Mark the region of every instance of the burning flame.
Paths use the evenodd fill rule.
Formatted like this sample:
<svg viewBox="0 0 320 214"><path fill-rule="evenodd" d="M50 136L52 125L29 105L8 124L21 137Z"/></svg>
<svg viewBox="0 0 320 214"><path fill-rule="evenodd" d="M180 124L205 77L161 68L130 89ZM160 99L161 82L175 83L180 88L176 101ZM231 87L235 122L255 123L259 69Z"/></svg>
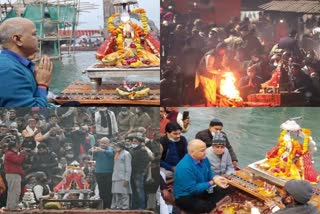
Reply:
<svg viewBox="0 0 320 214"><path fill-rule="evenodd" d="M230 99L241 100L243 100L242 99L239 92L235 86L235 82L236 80L234 75L233 72L226 72L221 80L220 85L220 94L225 96Z"/></svg>

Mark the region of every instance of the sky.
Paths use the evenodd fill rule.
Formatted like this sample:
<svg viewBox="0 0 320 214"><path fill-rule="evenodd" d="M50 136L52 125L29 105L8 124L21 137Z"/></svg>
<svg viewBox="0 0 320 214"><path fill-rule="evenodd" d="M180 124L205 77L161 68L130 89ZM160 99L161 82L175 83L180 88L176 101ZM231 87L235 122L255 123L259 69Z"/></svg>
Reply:
<svg viewBox="0 0 320 214"><path fill-rule="evenodd" d="M103 10L102 3L103 5L103 0L90 0L90 2L96 5L97 5L98 9L95 9L89 12L86 12L80 13L78 30L79 29L99 29L103 27ZM159 27L160 19L160 1L158 0L138 0L139 6L140 8L144 8L146 10L147 16L149 19L153 20L158 27ZM83 1L87 1L85 0L80 0Z"/></svg>

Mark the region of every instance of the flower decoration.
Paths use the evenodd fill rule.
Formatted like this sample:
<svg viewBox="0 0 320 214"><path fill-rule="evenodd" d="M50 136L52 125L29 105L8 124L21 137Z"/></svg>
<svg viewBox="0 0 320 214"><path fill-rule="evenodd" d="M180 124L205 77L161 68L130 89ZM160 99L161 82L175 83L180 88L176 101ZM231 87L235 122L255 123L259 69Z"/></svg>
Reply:
<svg viewBox="0 0 320 214"><path fill-rule="evenodd" d="M120 15L117 13L116 14L112 14L108 19L108 31L113 34L116 35L117 28L114 26L114 18Z"/></svg>
<svg viewBox="0 0 320 214"><path fill-rule="evenodd" d="M121 55L123 52L123 34L121 33L119 33L117 37L117 41L118 53Z"/></svg>
<svg viewBox="0 0 320 214"><path fill-rule="evenodd" d="M147 35L148 31L148 23L146 14L145 10L141 8L136 8L138 9L135 9L131 12L135 13L139 13L141 17L141 20L144 33L146 33Z"/></svg>
<svg viewBox="0 0 320 214"><path fill-rule="evenodd" d="M302 146L296 139L284 137L289 134L287 130L282 130L279 137L278 142L278 151L276 155L269 160L271 166L269 170L276 176L285 177L290 177L295 176L296 178L301 176L300 175L303 170L303 164L301 160L302 156L308 151L309 142L310 140L311 130L303 128L298 131L303 133L304 137L304 141ZM296 168L298 167L291 165L295 162L301 171L299 174ZM294 175L290 174L295 171L297 173ZM303 172L302 175L303 177Z"/></svg>

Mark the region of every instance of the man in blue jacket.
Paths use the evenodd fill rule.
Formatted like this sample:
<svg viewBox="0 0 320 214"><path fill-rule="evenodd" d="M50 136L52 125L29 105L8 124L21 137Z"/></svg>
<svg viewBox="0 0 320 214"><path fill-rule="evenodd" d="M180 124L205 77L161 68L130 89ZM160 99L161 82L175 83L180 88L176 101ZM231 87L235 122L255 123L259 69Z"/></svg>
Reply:
<svg viewBox="0 0 320 214"><path fill-rule="evenodd" d="M90 150L93 152L96 163L95 173L96 179L98 186L100 198L103 200L103 207L106 208L110 209L112 200L112 194L111 190L112 186L112 177L114 162L114 156L115 152L114 150L110 145L110 141L108 138L104 137L99 140L100 147L94 147Z"/></svg>
<svg viewBox="0 0 320 214"><path fill-rule="evenodd" d="M35 57L38 50L38 39L35 26L30 20L23 18L17 17L8 19L0 25L0 44L2 44L3 49L0 54L0 107L29 107L36 106L43 107L47 106L47 96L48 86L51 80L52 68L52 63L48 57L43 57L40 61L39 66L35 67L32 61Z"/></svg>
<svg viewBox="0 0 320 214"><path fill-rule="evenodd" d="M189 142L188 147L188 152L176 167L174 175L174 196L176 205L182 210L189 213L210 213L215 207L217 202L221 200L229 191L227 189L229 180L222 176L214 175L210 168L210 164L206 156L206 144L200 140L196 139Z"/></svg>

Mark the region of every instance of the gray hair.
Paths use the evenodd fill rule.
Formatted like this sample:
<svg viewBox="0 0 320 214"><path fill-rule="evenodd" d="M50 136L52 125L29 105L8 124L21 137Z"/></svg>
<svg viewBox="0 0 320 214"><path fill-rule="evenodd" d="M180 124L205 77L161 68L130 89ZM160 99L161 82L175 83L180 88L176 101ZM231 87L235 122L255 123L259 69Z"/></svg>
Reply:
<svg viewBox="0 0 320 214"><path fill-rule="evenodd" d="M200 147L198 146L205 145L205 144L202 140L196 139L191 140L188 144L187 149L189 154L191 153L198 148Z"/></svg>
<svg viewBox="0 0 320 214"><path fill-rule="evenodd" d="M5 20L0 26L0 44L4 45L5 44L9 43L11 40L12 35L17 34L23 34L25 28L22 22L25 22L26 20L30 21L30 20L23 18L19 17L16 17Z"/></svg>
<svg viewBox="0 0 320 214"><path fill-rule="evenodd" d="M104 137L100 139L100 143L101 142L109 143L110 142L109 138L105 137Z"/></svg>

